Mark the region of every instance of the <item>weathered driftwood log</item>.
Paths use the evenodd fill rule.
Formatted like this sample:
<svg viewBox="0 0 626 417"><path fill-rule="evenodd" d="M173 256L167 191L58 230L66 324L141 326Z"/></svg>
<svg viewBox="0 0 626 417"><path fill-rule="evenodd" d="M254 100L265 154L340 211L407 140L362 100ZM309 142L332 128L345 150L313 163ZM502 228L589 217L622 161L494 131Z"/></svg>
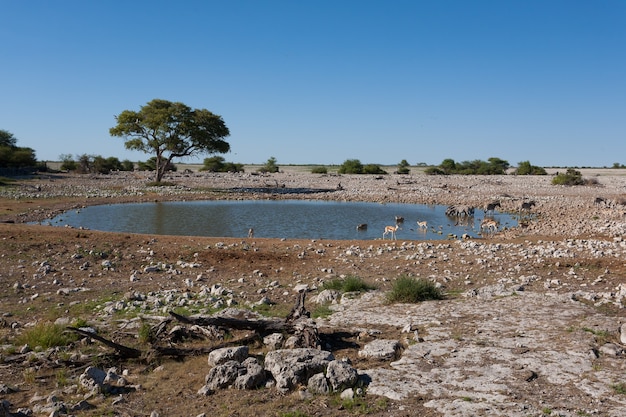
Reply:
<svg viewBox="0 0 626 417"><path fill-rule="evenodd" d="M67 327L67 329L100 342L109 347L113 348L121 357L129 359L155 356L173 356L182 357L192 355L208 353L215 349L240 344L250 343L254 340L272 333L286 333L291 335L290 347L304 347L319 348L321 344L317 327L304 305L306 292L302 291L298 293L295 305L285 320L277 319L256 319L248 320L229 317L187 317L173 312L169 314L178 322L193 326L185 331L175 330L183 333L181 337L175 338L179 341L189 336L197 337L202 335L211 337L215 335L214 330L202 328L225 328L239 330L249 330L253 333L236 340L223 341L216 346L191 348L154 345L146 352L116 343L94 333L73 327ZM152 329L152 337L157 338L166 334L166 328L172 319L168 319L161 322Z"/></svg>
<svg viewBox="0 0 626 417"><path fill-rule="evenodd" d="M274 332L287 331L289 326L282 320L275 319L261 320L247 320L228 317L189 317L177 314L177 313L170 311L169 314L179 322L192 325L205 326L213 326L241 330L250 330L255 331L261 334L266 334Z"/></svg>
<svg viewBox="0 0 626 417"><path fill-rule="evenodd" d="M138 358L141 356L142 352L139 350L122 345L119 344L100 336L92 332L86 331L79 328L71 327L67 327L68 330L75 332L83 336L99 341L107 346L112 348L120 354L124 358L132 359L134 358Z"/></svg>

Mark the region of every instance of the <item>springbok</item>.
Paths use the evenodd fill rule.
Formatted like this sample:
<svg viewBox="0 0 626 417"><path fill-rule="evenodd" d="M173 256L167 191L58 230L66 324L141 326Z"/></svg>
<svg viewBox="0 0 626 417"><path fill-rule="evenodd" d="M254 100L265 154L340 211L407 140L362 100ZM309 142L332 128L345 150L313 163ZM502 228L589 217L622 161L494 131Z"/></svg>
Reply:
<svg viewBox="0 0 626 417"><path fill-rule="evenodd" d="M417 221L417 224L420 229L426 230L428 226L427 223L427 221Z"/></svg>
<svg viewBox="0 0 626 417"><path fill-rule="evenodd" d="M382 237L384 241L386 235L389 233L391 233L392 239L395 240L396 240L396 232L399 228L399 225L397 224L394 226L386 226Z"/></svg>
<svg viewBox="0 0 626 417"><path fill-rule="evenodd" d="M493 219L486 218L482 221L480 226L481 230L485 230L495 232L498 230L499 222Z"/></svg>

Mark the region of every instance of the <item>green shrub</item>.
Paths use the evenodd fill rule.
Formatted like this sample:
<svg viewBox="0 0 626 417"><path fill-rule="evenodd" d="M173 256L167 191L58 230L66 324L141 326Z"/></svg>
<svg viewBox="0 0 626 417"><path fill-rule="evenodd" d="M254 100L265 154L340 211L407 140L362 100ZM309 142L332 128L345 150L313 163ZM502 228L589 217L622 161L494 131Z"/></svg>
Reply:
<svg viewBox="0 0 626 417"><path fill-rule="evenodd" d="M326 167L324 166L316 166L318 167L314 167L311 169L311 173L316 174L327 174L328 171Z"/></svg>
<svg viewBox="0 0 626 417"><path fill-rule="evenodd" d="M205 158L203 163L203 167L200 168L200 171L215 172L245 172L242 164L230 162L226 162L224 158L220 156L215 156L210 158Z"/></svg>
<svg viewBox="0 0 626 417"><path fill-rule="evenodd" d="M363 174L363 166L359 159L352 159L351 160L347 160L339 167L338 172L340 174Z"/></svg>
<svg viewBox="0 0 626 417"><path fill-rule="evenodd" d="M552 180L552 185L582 185L585 183L580 172L572 168L568 168L566 173L562 174L562 173L557 174Z"/></svg>
<svg viewBox="0 0 626 417"><path fill-rule="evenodd" d="M387 297L390 302L407 303L414 303L427 300L436 300L444 298L442 292L437 288L433 282L427 280L408 277L403 275L397 279Z"/></svg>
<svg viewBox="0 0 626 417"><path fill-rule="evenodd" d="M373 164L368 164L363 167L363 173L366 174L387 174L387 172L382 169L379 165Z"/></svg>
<svg viewBox="0 0 626 417"><path fill-rule="evenodd" d="M338 291L343 292L363 292L376 288L366 283L360 278L356 276L346 276L345 278L335 279L328 281L323 284L323 289L329 289Z"/></svg>
<svg viewBox="0 0 626 417"><path fill-rule="evenodd" d="M277 161L275 157L270 157L266 162L264 166L260 167L257 171L263 173L275 173L279 172L279 168L277 165Z"/></svg>
<svg viewBox="0 0 626 417"><path fill-rule="evenodd" d="M532 165L529 161L523 161L518 164L518 166L514 172L514 175L548 175L544 168Z"/></svg>
<svg viewBox="0 0 626 417"><path fill-rule="evenodd" d="M426 170L426 174L431 175L453 174L468 175L504 175L509 167L509 162L492 156L488 161L477 160L460 162L456 162L450 158L444 159L439 166L430 168Z"/></svg>
<svg viewBox="0 0 626 417"><path fill-rule="evenodd" d="M438 167L429 167L425 169L424 172L427 175L447 175L445 171L442 169Z"/></svg>
<svg viewBox="0 0 626 417"><path fill-rule="evenodd" d="M398 174L408 174L410 173L410 169L409 168L410 164L404 159L398 164L398 168L396 172Z"/></svg>

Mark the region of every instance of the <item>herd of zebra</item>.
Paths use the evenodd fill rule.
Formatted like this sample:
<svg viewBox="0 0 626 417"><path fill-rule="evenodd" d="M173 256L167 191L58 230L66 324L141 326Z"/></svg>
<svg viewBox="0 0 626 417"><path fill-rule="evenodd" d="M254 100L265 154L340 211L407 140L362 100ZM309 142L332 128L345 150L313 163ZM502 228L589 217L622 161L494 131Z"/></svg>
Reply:
<svg viewBox="0 0 626 417"><path fill-rule="evenodd" d="M480 225L480 230L486 232L494 233L498 231L500 224L493 216L496 208L502 207L501 201L494 201L484 205L483 210L485 216ZM470 205L449 205L445 212L446 216L460 218L469 218L474 216L476 208ZM400 224L404 223L404 218L400 216L395 217L396 224L393 226L385 226L384 232L382 236L383 241L388 234L394 241L396 238L396 231L400 228ZM532 200L522 202L519 208L520 213L530 213L532 207L536 206L536 202ZM419 230L427 230L427 221L419 221L418 219L417 223ZM363 223L356 226L356 230L367 230L367 224Z"/></svg>

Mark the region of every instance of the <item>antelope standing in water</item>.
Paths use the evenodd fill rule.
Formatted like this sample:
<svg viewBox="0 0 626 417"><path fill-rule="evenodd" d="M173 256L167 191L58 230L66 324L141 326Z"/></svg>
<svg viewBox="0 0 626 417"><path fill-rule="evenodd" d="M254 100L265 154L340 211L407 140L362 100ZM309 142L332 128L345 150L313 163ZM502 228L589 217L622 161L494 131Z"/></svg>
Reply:
<svg viewBox="0 0 626 417"><path fill-rule="evenodd" d="M396 240L396 232L399 228L399 225L397 224L394 226L386 226L382 237L384 241L386 235L390 233L391 233L391 239Z"/></svg>
<svg viewBox="0 0 626 417"><path fill-rule="evenodd" d="M496 220L487 218L486 218L482 221L480 226L481 230L485 230L493 232L497 232L499 224Z"/></svg>

